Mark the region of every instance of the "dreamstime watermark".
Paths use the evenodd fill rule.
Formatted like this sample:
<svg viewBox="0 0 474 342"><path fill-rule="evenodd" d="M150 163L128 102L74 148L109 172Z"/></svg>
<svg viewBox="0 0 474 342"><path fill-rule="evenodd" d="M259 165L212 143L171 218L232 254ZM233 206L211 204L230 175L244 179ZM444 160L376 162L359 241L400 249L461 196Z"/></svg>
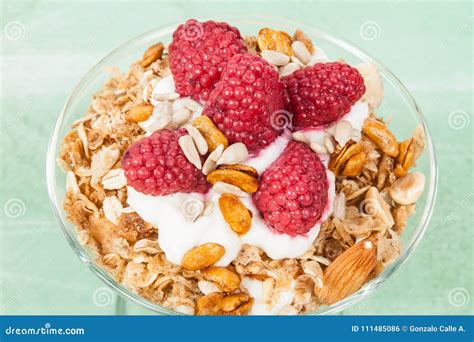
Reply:
<svg viewBox="0 0 474 342"><path fill-rule="evenodd" d="M470 117L468 113L462 110L455 110L449 114L448 121L448 123L450 127L456 130L460 130L464 128L469 126L470 122Z"/></svg>
<svg viewBox="0 0 474 342"><path fill-rule="evenodd" d="M8 23L7 23L4 28L4 34L5 38L11 41L16 41L21 39L25 36L26 30L24 26L21 22L17 21L13 21Z"/></svg>
<svg viewBox="0 0 474 342"><path fill-rule="evenodd" d="M272 127L276 130L292 130L292 114L289 112L285 110L277 110L270 115L270 123Z"/></svg>
<svg viewBox="0 0 474 342"><path fill-rule="evenodd" d="M285 288L276 288L274 291L272 298L272 305L279 307L283 307L291 304L293 300L294 296L293 296L292 292Z"/></svg>
<svg viewBox="0 0 474 342"><path fill-rule="evenodd" d="M470 295L467 289L466 289L462 287L458 287L450 290L448 294L448 300L450 304L454 307L461 307L468 304L470 301Z"/></svg>
<svg viewBox="0 0 474 342"><path fill-rule="evenodd" d="M5 202L3 209L6 216L13 219L18 218L25 215L26 209L26 207L24 203L21 199L15 198L11 198Z"/></svg>
<svg viewBox="0 0 474 342"><path fill-rule="evenodd" d="M371 198L367 198L367 199L362 200L359 205L359 211L363 216L370 217L376 217L382 210L380 203L375 199Z"/></svg>
<svg viewBox="0 0 474 342"><path fill-rule="evenodd" d="M98 307L105 307L109 306L113 304L115 298L114 294L111 289L110 289L106 287L100 287L95 290L92 297L93 299L93 303Z"/></svg>
<svg viewBox="0 0 474 342"><path fill-rule="evenodd" d="M9 326L10 327L5 328L5 334L8 335L85 335L85 328L53 328L51 324L48 322L43 326L38 328L24 327L21 328Z"/></svg>
<svg viewBox="0 0 474 342"><path fill-rule="evenodd" d="M456 203L456 205L448 214L442 221L441 226L445 226L451 221L459 214L463 212L464 212L465 208L468 207L472 206L472 203L471 203L474 199L474 193L468 193L467 195L463 197L460 201Z"/></svg>
<svg viewBox="0 0 474 342"><path fill-rule="evenodd" d="M373 40L377 39L381 36L382 32L382 30L380 26L377 22L373 21L365 21L360 27L359 32L361 37L365 40Z"/></svg>
<svg viewBox="0 0 474 342"><path fill-rule="evenodd" d="M182 211L184 216L188 221L192 221L192 222L196 221L199 216L203 213L205 207L203 202L197 199L193 198L191 198L183 202L182 207Z"/></svg>
<svg viewBox="0 0 474 342"><path fill-rule="evenodd" d="M202 37L204 33L204 31L202 23L198 22L197 20L191 19L185 22L182 28L183 36L184 40L192 41L198 39Z"/></svg>

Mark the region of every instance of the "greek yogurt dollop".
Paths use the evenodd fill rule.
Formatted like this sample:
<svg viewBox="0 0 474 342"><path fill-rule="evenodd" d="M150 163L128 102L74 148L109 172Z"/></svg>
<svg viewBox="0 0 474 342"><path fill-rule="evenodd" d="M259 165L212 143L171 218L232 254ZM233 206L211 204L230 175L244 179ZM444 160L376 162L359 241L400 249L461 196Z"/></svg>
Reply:
<svg viewBox="0 0 474 342"><path fill-rule="evenodd" d="M128 204L134 210L146 221L159 228L158 241L168 261L177 264L181 264L182 259L186 252L199 245L211 242L221 244L225 249L225 254L215 265L220 266L227 266L236 258L243 244L248 244L259 247L272 259L294 258L303 254L310 248L320 231L320 224L326 220L332 213L335 191L335 178L332 172L327 169L328 187L328 202L320 220L307 234L293 237L286 234L280 234L275 232L268 227L254 204L250 196L240 198L243 203L253 213L251 229L245 234L240 236L234 232L223 218L218 205L219 194L212 191L205 195L196 193L181 193L165 196L157 196L145 195L128 186ZM287 135L283 134L256 156L249 157L243 164L252 166L261 174L280 156L291 138ZM354 129L360 131L365 120L370 113L367 104L363 102L357 102L342 120L349 121ZM185 212L194 210L193 206L201 202L206 202L206 214L199 217L193 222ZM304 133L310 141L322 142L326 133L324 129L305 130ZM323 162L327 164L328 156L320 155Z"/></svg>

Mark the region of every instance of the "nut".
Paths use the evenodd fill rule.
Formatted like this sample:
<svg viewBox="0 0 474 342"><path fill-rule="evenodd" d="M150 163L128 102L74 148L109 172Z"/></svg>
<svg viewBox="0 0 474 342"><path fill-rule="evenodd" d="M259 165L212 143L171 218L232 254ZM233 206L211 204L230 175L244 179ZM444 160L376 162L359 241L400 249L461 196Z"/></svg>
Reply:
<svg viewBox="0 0 474 342"><path fill-rule="evenodd" d="M364 240L349 248L335 259L326 269L323 274L323 288L315 287L316 293L322 304L329 305L337 302L358 290L366 281L369 275L376 265L376 245L370 240Z"/></svg>
<svg viewBox="0 0 474 342"><path fill-rule="evenodd" d="M425 177L422 173L416 172L414 173L408 174L405 176L396 180L393 186L390 191L390 195L394 201L402 205L407 205L415 203L419 198L424 191Z"/></svg>
<svg viewBox="0 0 474 342"><path fill-rule="evenodd" d="M125 114L125 118L127 121L136 123L140 122L145 121L152 115L154 107L150 104L148 103L144 103L135 106L129 111Z"/></svg>
<svg viewBox="0 0 474 342"><path fill-rule="evenodd" d="M224 294L219 292L215 292L198 298L196 302L196 315L221 315L222 311L220 308L220 304L223 298L224 298Z"/></svg>
<svg viewBox="0 0 474 342"><path fill-rule="evenodd" d="M278 51L292 57L293 53L291 47L292 40L290 36L285 32L275 30L268 28L262 28L259 32L257 37L257 41L260 51L269 50L273 50Z"/></svg>
<svg viewBox="0 0 474 342"><path fill-rule="evenodd" d="M185 136L181 136L178 140L179 145L181 148L188 161L192 163L196 168L201 169L202 166L200 156L194 142L193 138L189 135L183 135Z"/></svg>
<svg viewBox="0 0 474 342"><path fill-rule="evenodd" d="M217 165L226 164L237 164L242 162L247 159L248 155L248 151L246 145L242 143L235 143L226 148L217 162Z"/></svg>
<svg viewBox="0 0 474 342"><path fill-rule="evenodd" d="M397 157L399 150L397 141L394 135L390 132L385 124L379 121L373 120L369 120L364 124L363 131L384 153L392 157Z"/></svg>
<svg viewBox="0 0 474 342"><path fill-rule="evenodd" d="M294 41L291 46L295 56L304 64L307 64L311 58L311 54L303 42L298 41Z"/></svg>
<svg viewBox="0 0 474 342"><path fill-rule="evenodd" d="M280 77L284 77L291 74L297 70L301 69L300 68L300 67L297 63L293 62L291 62L280 68L279 69L279 73Z"/></svg>
<svg viewBox="0 0 474 342"><path fill-rule="evenodd" d="M237 196L230 194L223 194L219 199L219 206L223 216L226 222L228 223L232 230L239 234L245 234L250 230L252 221L252 213L245 206Z"/></svg>
<svg viewBox="0 0 474 342"><path fill-rule="evenodd" d="M198 151L201 155L205 155L206 154L208 150L208 146L206 141L202 135L197 128L191 125L186 125L185 128L191 137L192 137Z"/></svg>
<svg viewBox="0 0 474 342"><path fill-rule="evenodd" d="M230 295L225 297L221 300L220 306L223 312L231 312L235 310L241 305L246 303L250 300L249 296L243 293L239 293L239 294Z"/></svg>
<svg viewBox="0 0 474 342"><path fill-rule="evenodd" d="M413 166L415 160L414 155L415 146L413 142L413 138L410 138L400 143L399 144L399 154L397 158L397 164L394 171L397 177L402 177L406 175L408 170Z"/></svg>
<svg viewBox="0 0 474 342"><path fill-rule="evenodd" d="M220 182L224 182L238 187L242 190L249 193L253 193L257 191L258 187L258 183L257 179L251 176L244 172L228 169L218 169L213 171L207 175L207 181L213 184Z"/></svg>
<svg viewBox="0 0 474 342"><path fill-rule="evenodd" d="M221 165L217 168L223 170L235 170L243 172L257 179L258 179L259 175L258 176L258 171L254 168L250 166L241 164L234 164L232 165Z"/></svg>
<svg viewBox="0 0 474 342"><path fill-rule="evenodd" d="M331 158L327 167L337 176L340 174L341 170L343 170L346 163L351 157L359 153L363 152L363 146L351 140L342 147L338 145L334 152L331 154Z"/></svg>
<svg viewBox="0 0 474 342"><path fill-rule="evenodd" d="M214 151L219 145L223 145L224 149L228 147L228 140L224 135L214 124L210 118L204 115L201 115L194 120L192 124L197 128L202 135L206 141L208 145L209 151L210 152Z"/></svg>
<svg viewBox="0 0 474 342"><path fill-rule="evenodd" d="M314 47L312 42L310 38L302 31L298 29L294 32L293 39L294 40L302 42L311 54L314 52Z"/></svg>
<svg viewBox="0 0 474 342"><path fill-rule="evenodd" d="M211 267L201 271L201 273L205 279L212 282L216 284L221 291L230 292L237 290L240 286L241 281L239 275L232 271L226 268L220 267Z"/></svg>
<svg viewBox="0 0 474 342"><path fill-rule="evenodd" d="M250 195L249 194L243 191L238 187L224 182L217 182L213 185L212 190L215 192L219 194L231 194L240 197L247 197Z"/></svg>
<svg viewBox="0 0 474 342"><path fill-rule="evenodd" d="M351 141L353 126L352 128L352 124L349 121L345 120L341 120L335 125L334 130L334 139L336 140L339 145L344 146L350 139Z"/></svg>
<svg viewBox="0 0 474 342"><path fill-rule="evenodd" d="M208 175L211 171L215 170L217 166L217 161L221 156L224 150L224 146L223 145L219 145L210 153L203 165L202 170L202 171L204 175Z"/></svg>
<svg viewBox="0 0 474 342"><path fill-rule="evenodd" d="M283 53L277 51L271 50L263 50L261 53L261 57L266 60L266 61L272 65L277 66L284 66L288 64L290 60L289 56Z"/></svg>
<svg viewBox="0 0 474 342"><path fill-rule="evenodd" d="M208 267L212 265L219 260L225 253L225 248L217 243L206 243L193 248L188 251L184 256L182 260L182 265L186 270L195 271Z"/></svg>
<svg viewBox="0 0 474 342"><path fill-rule="evenodd" d="M145 68L152 64L156 60L161 58L164 50L164 45L160 42L158 43L153 45L148 48L145 52L143 56L143 58L141 62L141 66Z"/></svg>
<svg viewBox="0 0 474 342"><path fill-rule="evenodd" d="M367 156L365 152L360 152L356 154L355 154L349 159L344 167L343 174L344 176L349 177L357 177L363 169L364 165L367 160Z"/></svg>

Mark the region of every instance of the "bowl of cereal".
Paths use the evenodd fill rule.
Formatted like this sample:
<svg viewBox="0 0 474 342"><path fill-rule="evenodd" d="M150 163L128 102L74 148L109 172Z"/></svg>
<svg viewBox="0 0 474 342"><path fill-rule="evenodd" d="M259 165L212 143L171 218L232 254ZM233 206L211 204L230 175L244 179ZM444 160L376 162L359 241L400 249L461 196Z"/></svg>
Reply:
<svg viewBox="0 0 474 342"><path fill-rule="evenodd" d="M47 161L48 190L54 211L70 245L82 261L118 294L162 314L228 315L268 315L327 314L342 310L377 289L404 263L416 247L428 225L436 196L437 174L435 153L424 116L405 87L384 65L351 44L320 29L298 23L268 18L226 18L222 21L189 19L185 22L147 32L111 52L84 76L67 100L57 120L50 142Z"/></svg>

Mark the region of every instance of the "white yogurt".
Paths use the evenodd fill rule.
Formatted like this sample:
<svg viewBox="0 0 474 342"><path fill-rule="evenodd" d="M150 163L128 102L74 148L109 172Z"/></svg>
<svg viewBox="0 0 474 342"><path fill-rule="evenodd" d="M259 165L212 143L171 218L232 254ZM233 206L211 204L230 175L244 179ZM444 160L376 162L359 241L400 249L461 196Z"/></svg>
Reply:
<svg viewBox="0 0 474 342"><path fill-rule="evenodd" d="M207 202L213 206L213 210L205 216L201 216L194 223L185 216L186 205L190 205L197 200L204 201L204 195L195 193L190 194L180 193L167 196L157 196L145 195L128 186L128 204L146 221L159 228L158 240L160 247L164 252L168 261L176 264L180 264L185 253L194 247L209 242L217 243L225 247L225 254L215 265L220 266L227 266L235 259L239 252L242 244L248 244L259 247L272 259L293 258L304 254L310 247L319 233L321 223L325 221L331 213L335 194L335 178L331 171L327 171L329 187L328 192L328 203L320 220L307 234L293 237L286 234L279 234L274 232L267 226L250 197L240 199L253 214L251 230L244 235L240 236L233 231L224 219L218 206L218 200L220 195L211 191L206 197Z"/></svg>

